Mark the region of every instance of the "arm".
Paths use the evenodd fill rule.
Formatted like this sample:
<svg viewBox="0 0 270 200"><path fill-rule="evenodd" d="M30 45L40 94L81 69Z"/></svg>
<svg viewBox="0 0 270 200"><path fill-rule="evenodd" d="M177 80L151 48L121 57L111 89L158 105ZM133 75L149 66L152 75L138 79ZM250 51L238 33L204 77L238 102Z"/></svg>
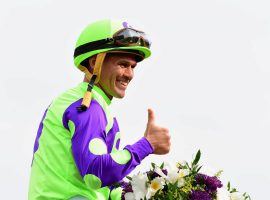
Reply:
<svg viewBox="0 0 270 200"><path fill-rule="evenodd" d="M92 188L97 188L110 185L123 179L128 174L147 156L153 152L153 150L150 144L145 137L143 137L133 145L128 145L122 150L116 151L112 153L107 152L106 137L105 128L107 123L105 114L100 106L94 100L87 112L79 113L70 106L64 115L64 126L72 133L72 151L76 165L81 175L87 184Z"/></svg>

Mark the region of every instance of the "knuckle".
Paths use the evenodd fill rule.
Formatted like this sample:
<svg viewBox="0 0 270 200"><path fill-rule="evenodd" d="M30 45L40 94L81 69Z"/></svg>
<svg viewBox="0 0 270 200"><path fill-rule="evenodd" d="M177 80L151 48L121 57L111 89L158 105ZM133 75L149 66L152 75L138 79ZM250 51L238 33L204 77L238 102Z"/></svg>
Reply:
<svg viewBox="0 0 270 200"><path fill-rule="evenodd" d="M168 153L170 150L170 146L168 145L164 145L163 147L163 151L164 153Z"/></svg>
<svg viewBox="0 0 270 200"><path fill-rule="evenodd" d="M167 132L165 133L169 132L168 128L162 127L164 128L161 128L163 132Z"/></svg>

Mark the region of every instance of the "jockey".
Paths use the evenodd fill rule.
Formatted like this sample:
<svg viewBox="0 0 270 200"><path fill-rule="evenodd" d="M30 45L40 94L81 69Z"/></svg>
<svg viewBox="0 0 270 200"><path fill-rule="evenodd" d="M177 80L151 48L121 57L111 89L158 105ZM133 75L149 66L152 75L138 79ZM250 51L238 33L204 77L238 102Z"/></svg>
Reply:
<svg viewBox="0 0 270 200"><path fill-rule="evenodd" d="M30 200L61 199L85 199L96 200L121 199L122 187L114 188L113 184L119 182L135 168L146 157L151 154L165 154L169 152L170 144L170 138L168 129L157 126L154 122L154 114L152 110L148 109L148 122L144 136L132 145L126 145L123 149L119 149L120 139L120 130L116 119L110 111L110 105L113 97L124 98L127 87L134 75L134 69L137 64L151 55L150 47L151 43L144 32L132 28L125 22L106 20L100 20L89 25L83 30L78 39L74 53L74 65L84 73L84 81L55 98L46 110L39 126L35 142L28 196Z"/></svg>

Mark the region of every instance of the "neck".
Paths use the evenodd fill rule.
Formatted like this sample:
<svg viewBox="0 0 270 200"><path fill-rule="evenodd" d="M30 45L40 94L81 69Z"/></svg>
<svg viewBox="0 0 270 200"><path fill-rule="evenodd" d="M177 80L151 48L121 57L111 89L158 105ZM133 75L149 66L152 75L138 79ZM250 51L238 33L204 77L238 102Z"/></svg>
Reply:
<svg viewBox="0 0 270 200"><path fill-rule="evenodd" d="M100 83L97 83L96 86L100 88L111 101L113 97L114 96L112 96L107 93L106 92L104 88L102 87Z"/></svg>

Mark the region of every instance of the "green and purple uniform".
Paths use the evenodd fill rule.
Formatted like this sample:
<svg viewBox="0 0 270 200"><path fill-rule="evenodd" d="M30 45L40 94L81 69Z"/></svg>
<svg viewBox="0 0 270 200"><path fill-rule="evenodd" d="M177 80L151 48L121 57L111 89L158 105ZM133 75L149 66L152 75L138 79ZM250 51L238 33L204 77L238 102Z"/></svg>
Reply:
<svg viewBox="0 0 270 200"><path fill-rule="evenodd" d="M111 191L111 185L121 180L128 174L147 156L154 151L147 139L143 137L134 144L125 146L123 150L119 150L120 137L120 133L116 118L111 115L109 106L110 100L101 89L94 85L92 92L93 97L90 107L84 112L78 112L76 108L81 105L82 99L89 83L83 82L76 87L67 91L53 101L46 111L40 124L35 142L29 191L29 200L57 199L71 199L74 197L84 197L88 199L95 200L119 199L121 195L121 188L117 188Z"/></svg>

